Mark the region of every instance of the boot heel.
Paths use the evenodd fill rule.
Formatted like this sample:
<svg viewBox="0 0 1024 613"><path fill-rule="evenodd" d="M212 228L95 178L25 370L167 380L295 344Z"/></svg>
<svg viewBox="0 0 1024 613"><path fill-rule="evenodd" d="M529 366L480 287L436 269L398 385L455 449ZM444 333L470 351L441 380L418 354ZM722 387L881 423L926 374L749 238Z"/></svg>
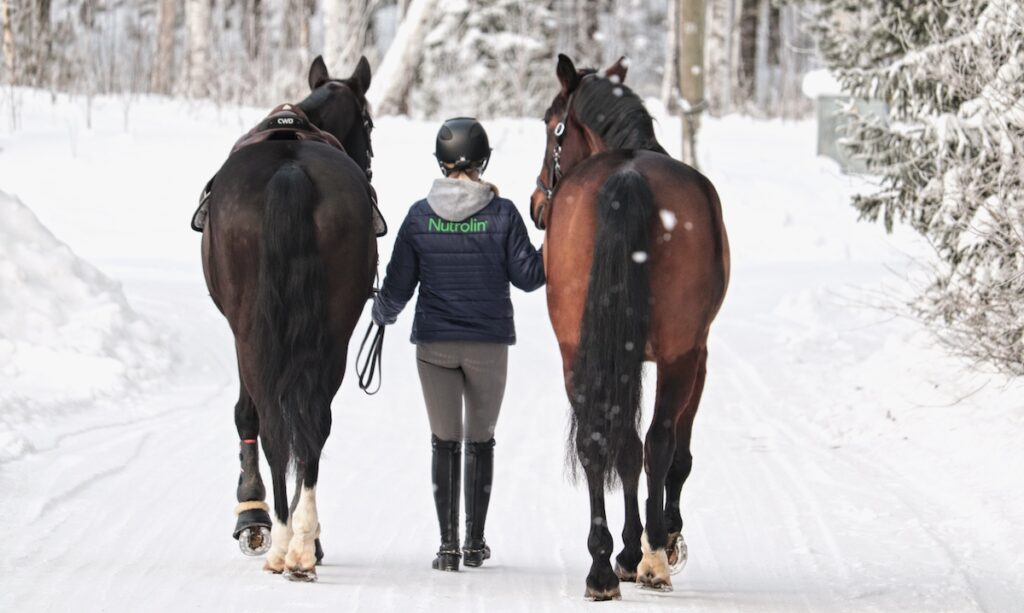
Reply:
<svg viewBox="0 0 1024 613"><path fill-rule="evenodd" d="M490 548L485 544L482 548L467 549L469 548L463 549L463 562L466 567L478 567L482 566L484 561L490 558Z"/></svg>
<svg viewBox="0 0 1024 613"><path fill-rule="evenodd" d="M437 555L432 563L432 568L436 570L455 572L459 571L460 561L460 555L456 553L440 551Z"/></svg>

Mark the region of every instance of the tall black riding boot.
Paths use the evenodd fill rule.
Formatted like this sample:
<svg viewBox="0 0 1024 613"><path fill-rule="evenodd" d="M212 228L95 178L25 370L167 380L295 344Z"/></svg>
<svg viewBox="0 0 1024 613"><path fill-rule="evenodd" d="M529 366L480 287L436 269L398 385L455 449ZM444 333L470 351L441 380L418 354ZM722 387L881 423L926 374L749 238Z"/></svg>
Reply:
<svg viewBox="0 0 1024 613"><path fill-rule="evenodd" d="M449 571L458 571L460 562L459 537L459 505L461 462L461 443L457 441L444 441L432 435L433 456L432 474L435 504L437 512L441 537L441 546L432 565L434 569Z"/></svg>
<svg viewBox="0 0 1024 613"><path fill-rule="evenodd" d="M485 559L489 559L491 552L484 538L484 531L493 479L493 451L495 443L493 438L486 442L466 444L465 500L466 512L466 535L463 551L464 564L469 567L480 567Z"/></svg>

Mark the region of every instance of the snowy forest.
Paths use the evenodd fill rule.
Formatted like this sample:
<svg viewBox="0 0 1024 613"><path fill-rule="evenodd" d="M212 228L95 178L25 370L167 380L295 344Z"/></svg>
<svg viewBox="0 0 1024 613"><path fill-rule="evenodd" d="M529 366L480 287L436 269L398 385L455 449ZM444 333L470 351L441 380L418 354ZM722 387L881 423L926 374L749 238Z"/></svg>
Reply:
<svg viewBox="0 0 1024 613"><path fill-rule="evenodd" d="M530 0L3 0L3 82L83 95L154 93L212 99L218 102L266 105L301 94L309 61L321 52L329 66L350 67L364 53L372 66L389 72L380 113L435 118L461 113L489 117L537 115L550 99L551 61L559 51L572 55L580 66L606 65L623 56L633 59L630 81L640 93L672 101L678 78L676 50L679 14L676 1ZM764 0L715 0L705 3L687 2L706 15L706 93L708 110L718 115L736 111L795 117L811 108L800 94L800 77L818 62L808 24L813 8ZM682 15L690 25L694 15Z"/></svg>

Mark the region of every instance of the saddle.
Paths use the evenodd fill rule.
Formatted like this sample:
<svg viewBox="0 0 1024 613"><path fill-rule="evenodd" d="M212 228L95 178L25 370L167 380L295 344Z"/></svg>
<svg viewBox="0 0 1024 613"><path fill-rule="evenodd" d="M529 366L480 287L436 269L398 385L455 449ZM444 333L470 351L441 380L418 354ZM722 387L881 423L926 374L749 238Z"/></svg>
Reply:
<svg viewBox="0 0 1024 613"><path fill-rule="evenodd" d="M272 140L293 140L321 142L345 152L344 148L334 135L320 129L311 123L306 115L300 108L290 104L282 104L272 110L270 114L237 141L232 148L231 154L247 146Z"/></svg>
<svg viewBox="0 0 1024 613"><path fill-rule="evenodd" d="M283 104L274 108L267 117L236 141L229 154L234 154L242 148L259 143L276 140L288 140L320 142L336 148L345 153L344 147L333 134L320 129L312 123L301 109L291 104ZM191 219L191 228L197 232L202 232L207 221L209 201L215 177L214 175L204 187L199 200L199 205ZM374 231L377 237L384 236L387 232L387 224L378 207L376 190L370 184L369 189L370 193Z"/></svg>

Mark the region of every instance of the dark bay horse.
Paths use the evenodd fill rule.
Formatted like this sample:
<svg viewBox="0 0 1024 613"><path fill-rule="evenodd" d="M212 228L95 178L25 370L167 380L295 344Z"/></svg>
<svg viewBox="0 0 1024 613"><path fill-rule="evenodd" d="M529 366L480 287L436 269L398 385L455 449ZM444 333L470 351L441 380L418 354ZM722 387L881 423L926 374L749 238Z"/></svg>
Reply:
<svg viewBox="0 0 1024 613"><path fill-rule="evenodd" d="M269 550L265 568L295 580L316 580L315 565L321 556L315 495L321 451L331 429L331 403L344 377L349 339L369 295L377 259L377 246L372 224L370 174L370 122L365 96L371 73L365 57L348 79L331 79L321 57L316 58L309 73L310 95L296 105L316 127L334 136L346 151L324 142L290 139L265 140L236 150L218 171L210 193L209 216L202 237L203 269L211 297L230 325L234 338L241 383L235 418L241 445L236 531L243 551L254 556ZM273 521L268 517L264 486L259 473L257 439L261 442L271 473L274 499ZM296 493L289 505L285 477L291 465L296 469Z"/></svg>
<svg viewBox="0 0 1024 613"><path fill-rule="evenodd" d="M691 470L690 436L705 381L708 331L723 301L729 279L729 249L718 196L710 181L696 170L669 157L654 136L652 119L639 98L622 83L627 69L622 59L604 72L577 70L569 58L560 54L556 71L562 87L545 116L548 134L545 158L531 201L531 217L546 232L544 249L549 315L562 353L564 378L573 414L569 444L588 481L591 511L588 545L592 558L585 596L594 600L618 599L620 579L663 591L671 589L670 570L686 560L679 503L682 486ZM614 544L607 526L604 492L618 478L625 495L624 546L613 569L609 561ZM646 360L657 364L657 384L654 417L643 444L639 436L642 366ZM638 501L640 467L646 468L648 487L645 524L641 523Z"/></svg>

